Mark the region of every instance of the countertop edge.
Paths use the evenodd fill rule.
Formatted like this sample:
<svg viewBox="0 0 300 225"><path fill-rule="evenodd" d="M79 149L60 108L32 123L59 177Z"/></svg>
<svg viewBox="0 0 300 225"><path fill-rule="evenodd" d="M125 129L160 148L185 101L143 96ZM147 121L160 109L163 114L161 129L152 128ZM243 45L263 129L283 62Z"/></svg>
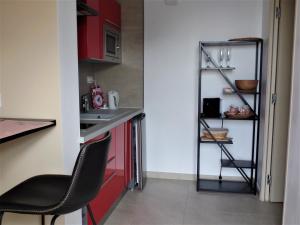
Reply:
<svg viewBox="0 0 300 225"><path fill-rule="evenodd" d="M92 139L114 128L125 122L126 122L134 117L139 114L144 112L144 110L142 109L137 109L137 110L127 115L120 117L121 118L109 124L104 126L104 127L98 129L98 130L84 136L81 136L80 139L80 144L83 144Z"/></svg>
<svg viewBox="0 0 300 225"><path fill-rule="evenodd" d="M2 138L0 138L0 144L6 143L7 142L12 141L16 139L21 138L40 131L43 130L56 126L56 120L54 119L40 119L16 118L9 118L1 117L0 119L7 120L27 121L42 122L48 122L52 124L42 126L42 127L35 128L18 133L17 133L13 135Z"/></svg>

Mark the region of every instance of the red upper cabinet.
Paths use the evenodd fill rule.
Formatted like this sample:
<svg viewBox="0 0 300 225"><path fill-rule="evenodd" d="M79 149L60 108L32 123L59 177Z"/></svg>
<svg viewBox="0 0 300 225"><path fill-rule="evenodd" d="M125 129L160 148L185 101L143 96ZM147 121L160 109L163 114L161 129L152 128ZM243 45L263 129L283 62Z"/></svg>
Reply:
<svg viewBox="0 0 300 225"><path fill-rule="evenodd" d="M78 16L78 52L79 60L105 61L116 62L120 62L120 53L118 52L120 48L120 37L119 33L121 29L121 7L119 3L115 0L85 0L86 4L98 11L99 15L97 16ZM110 24L116 31L109 37L116 38L112 42L105 39L106 34L106 30L105 24ZM114 50L118 51L115 54Z"/></svg>
<svg viewBox="0 0 300 225"><path fill-rule="evenodd" d="M99 59L103 58L103 54L101 50L101 43L103 39L99 28L100 26L100 16L79 16L78 19L78 51L79 59ZM99 9L100 11L100 4L99 0L86 0L86 4L93 8L94 9L100 14Z"/></svg>
<svg viewBox="0 0 300 225"><path fill-rule="evenodd" d="M104 17L104 22L109 23L117 28L121 28L121 7L119 3L115 0L100 0L100 9L103 13Z"/></svg>

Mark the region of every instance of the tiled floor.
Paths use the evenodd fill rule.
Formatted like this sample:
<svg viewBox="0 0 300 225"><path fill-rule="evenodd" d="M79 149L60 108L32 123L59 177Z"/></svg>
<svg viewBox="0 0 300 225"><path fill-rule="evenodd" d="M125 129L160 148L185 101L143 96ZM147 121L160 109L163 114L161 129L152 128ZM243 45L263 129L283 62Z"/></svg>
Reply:
<svg viewBox="0 0 300 225"><path fill-rule="evenodd" d="M261 203L254 195L228 194L204 192L196 193L194 182L188 181L165 180L153 179L148 179L147 185L143 192L128 192L108 219L104 225L163 225L170 224L175 225L179 224L212 225L280 225L282 214L282 204Z"/></svg>

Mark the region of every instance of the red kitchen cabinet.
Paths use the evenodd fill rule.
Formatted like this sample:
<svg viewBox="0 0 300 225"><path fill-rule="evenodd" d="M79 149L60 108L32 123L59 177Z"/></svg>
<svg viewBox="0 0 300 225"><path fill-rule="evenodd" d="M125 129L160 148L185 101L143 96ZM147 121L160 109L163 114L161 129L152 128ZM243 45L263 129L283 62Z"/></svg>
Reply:
<svg viewBox="0 0 300 225"><path fill-rule="evenodd" d="M119 3L115 0L84 0L89 6L98 11L99 15L97 16L82 16L78 17L78 54L79 60L85 60L100 61L104 59L104 24L108 23L119 29L121 28L121 7Z"/></svg>
<svg viewBox="0 0 300 225"><path fill-rule="evenodd" d="M116 153L116 131L117 130L113 129L111 131L111 141L108 154L108 162L113 158L115 157ZM92 142L100 140L105 137L105 134L102 134L85 143L86 144L88 144Z"/></svg>
<svg viewBox="0 0 300 225"><path fill-rule="evenodd" d="M121 7L119 3L115 0L100 0L100 9L103 13L104 17L104 22L111 23L109 24L113 25L118 28L121 28Z"/></svg>
<svg viewBox="0 0 300 225"><path fill-rule="evenodd" d="M110 147L108 155L108 160L109 162L112 158L116 157L116 144L117 140L116 133L116 129L112 129L111 132L111 140Z"/></svg>
<svg viewBox="0 0 300 225"><path fill-rule="evenodd" d="M103 181L104 183L110 179L111 177L115 175L116 171L116 160L117 159L113 158L111 160L107 162L107 164L104 176L104 181Z"/></svg>
<svg viewBox="0 0 300 225"><path fill-rule="evenodd" d="M103 56L103 51L101 51L102 45L103 36L101 32L100 33L100 28L101 16L82 16L78 17L78 25L77 23L78 31L78 55L79 59L83 60L84 59L92 59L99 60L104 57ZM100 4L99 0L86 0L85 2L99 13L100 8Z"/></svg>
<svg viewBox="0 0 300 225"><path fill-rule="evenodd" d="M124 191L125 187L125 124L122 124L116 128L116 153L116 178L115 178L117 181L116 191L121 194Z"/></svg>
<svg viewBox="0 0 300 225"><path fill-rule="evenodd" d="M111 137L112 137L109 149L108 156L107 164L106 169L104 176L104 182L105 182L111 177L115 174L116 170L116 129L112 129L111 132ZM96 141L100 140L106 136L103 134L85 143L86 144Z"/></svg>
<svg viewBox="0 0 300 225"><path fill-rule="evenodd" d="M101 189L98 194L94 200L90 202L90 205L94 215L96 223L99 224L115 202L119 197L120 196L118 192L117 193L118 181L119 180L115 179L115 175L108 180L104 183ZM88 225L92 225L92 221L88 215Z"/></svg>
<svg viewBox="0 0 300 225"><path fill-rule="evenodd" d="M126 143L129 144L125 141L126 135L126 129L127 127L125 123L111 130L112 138L109 153L108 162L104 178L104 182L98 194L95 199L90 202L91 207L95 217L97 224L100 222L116 201L120 198L126 187L125 184L125 159ZM88 215L88 224L90 225L93 223ZM101 138L101 135L98 137Z"/></svg>

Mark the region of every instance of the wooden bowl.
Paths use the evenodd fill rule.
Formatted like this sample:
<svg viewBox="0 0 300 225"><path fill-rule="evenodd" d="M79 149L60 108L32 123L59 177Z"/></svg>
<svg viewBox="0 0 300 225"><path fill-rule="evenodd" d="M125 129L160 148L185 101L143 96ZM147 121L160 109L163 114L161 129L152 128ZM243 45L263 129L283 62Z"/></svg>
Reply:
<svg viewBox="0 0 300 225"><path fill-rule="evenodd" d="M236 80L235 83L236 87L240 90L250 91L253 90L253 91L256 90L258 84L258 80Z"/></svg>

